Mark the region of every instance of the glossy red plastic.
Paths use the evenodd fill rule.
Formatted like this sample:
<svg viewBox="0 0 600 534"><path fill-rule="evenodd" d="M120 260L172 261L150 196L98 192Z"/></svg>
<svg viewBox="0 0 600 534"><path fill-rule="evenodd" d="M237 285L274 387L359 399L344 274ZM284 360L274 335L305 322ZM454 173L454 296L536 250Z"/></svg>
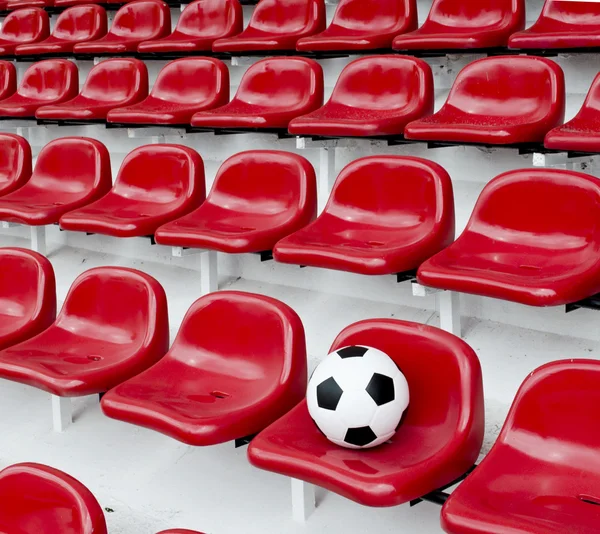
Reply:
<svg viewBox="0 0 600 534"><path fill-rule="evenodd" d="M12 11L27 8L32 8L34 7L42 9L48 8L54 6L54 0L9 0L6 4L6 9Z"/></svg>
<svg viewBox="0 0 600 534"><path fill-rule="evenodd" d="M49 15L42 9L35 7L17 10L7 15L2 22L0 33L0 55L13 55L17 46L22 44L35 43L46 39L50 33Z"/></svg>
<svg viewBox="0 0 600 534"><path fill-rule="evenodd" d="M345 167L337 178L327 205L319 217L311 224L278 242L274 250L274 258L280 262L341 270L370 275L394 274L415 269L424 261L450 244L454 238L454 205L451 178L440 165L424 159L401 156L372 156L356 160Z"/></svg>
<svg viewBox="0 0 600 534"><path fill-rule="evenodd" d="M202 533L197 531L193 531L188 529L169 529L171 530L167 530L159 532L158 534L204 534Z"/></svg>
<svg viewBox="0 0 600 534"><path fill-rule="evenodd" d="M51 263L43 256L33 251L17 248L0 248L0 310L0 350L19 343L40 333L54 322L56 315L56 293L54 272Z"/></svg>
<svg viewBox="0 0 600 534"><path fill-rule="evenodd" d="M101 404L104 413L110 417L155 430L190 445L199 446L211 445L249 436L265 428L302 400L307 386L307 368L304 330L298 315L284 303L265 296L235 291L219 291L198 299L187 312L173 345L165 357L155 366L112 390L103 397Z"/></svg>
<svg viewBox="0 0 600 534"><path fill-rule="evenodd" d="M484 1L446 0L434 0L427 18L421 27L412 32L400 35L394 39L393 48L399 50L423 51L432 50L492 49L506 47L510 36L515 32L524 29L526 19L525 0L488 0Z"/></svg>
<svg viewBox="0 0 600 534"><path fill-rule="evenodd" d="M451 482L467 471L477 461L484 435L484 406L480 364L475 352L459 338L436 328L420 324L390 319L373 319L356 323L345 328L332 343L331 351L350 345L364 345L382 350L393 359L405 375L409 385L410 403L397 432L389 442L372 449L355 450L342 448L332 443L320 432L310 416L304 401L261 433L249 444L248 455L251 463L258 467L313 483L367 506L395 506L422 496Z"/></svg>
<svg viewBox="0 0 600 534"><path fill-rule="evenodd" d="M169 347L169 333L166 296L163 288L154 278L137 270L118 267L98 267L85 272L76 279L66 297L65 302L55 322L39 335L21 343L0 351L0 377L32 386L62 397L74 397L103 393L147 369L161 359Z"/></svg>
<svg viewBox="0 0 600 534"><path fill-rule="evenodd" d="M0 101L12 96L16 92L17 86L17 72L14 63L0 59Z"/></svg>
<svg viewBox="0 0 600 534"><path fill-rule="evenodd" d="M136 0L126 4L119 9L116 14L109 32L104 36L94 41L75 44L74 49L75 54L88 55L119 54L136 52L140 42L161 38L170 34L171 28L170 8L167 4L159 0Z"/></svg>
<svg viewBox="0 0 600 534"><path fill-rule="evenodd" d="M423 264L418 271L418 281L424 285L513 301L534 306L552 306L575 302L600 292L600 232L597 225L600 215L600 182L593 176L565 170L545 169L525 169L507 172L493 179L482 191L466 228L456 242Z"/></svg>
<svg viewBox="0 0 600 534"><path fill-rule="evenodd" d="M25 138L17 135L6 133L0 133L0 197L9 193L23 186L30 179L32 170L32 158L31 147Z"/></svg>
<svg viewBox="0 0 600 534"><path fill-rule="evenodd" d="M551 129L563 123L565 110L565 84L563 71L555 62L544 58L521 56L504 56L481 59L469 64L460 71L443 107L435 114L408 124L404 133L408 139L462 143L505 145L543 142L545 134Z"/></svg>
<svg viewBox="0 0 600 534"><path fill-rule="evenodd" d="M156 242L165 245L200 248L232 253L245 253L270 251L280 239L302 228L315 218L317 210L317 200L315 171L309 161L298 155L286 152L257 150L239 153L226 160L220 168L206 201L194 212L160 227L156 233Z"/></svg>
<svg viewBox="0 0 600 534"><path fill-rule="evenodd" d="M262 0L256 5L249 23L245 30L235 36L219 39L213 43L213 51L246 54L253 52L295 51L297 42L300 38L312 35L325 30L326 24L326 14L324 0Z"/></svg>
<svg viewBox="0 0 600 534"><path fill-rule="evenodd" d="M35 63L28 68L24 74L16 93L0 102L0 118L34 118L36 110L41 106L59 103L72 99L78 94L78 70L76 65L71 61L63 59L49 59Z"/></svg>
<svg viewBox="0 0 600 534"><path fill-rule="evenodd" d="M324 92L323 73L321 66L315 60L299 57L265 58L250 66L243 76L236 94L230 103L216 109L197 113L191 119L192 126L211 129L287 129L289 122L294 118L311 112L323 105Z"/></svg>
<svg viewBox="0 0 600 534"><path fill-rule="evenodd" d="M60 471L44 465L31 463L14 464L0 471L0 531L13 534L108 534L103 511L96 499L86 487L75 479Z"/></svg>
<svg viewBox="0 0 600 534"><path fill-rule="evenodd" d="M142 146L129 153L123 162L113 187L104 197L79 209L70 212L60 218L60 225L62 229L124 237L149 236L154 234L157 228L167 222L178 218L196 209L205 199L204 165L201 156L191 148L179 145L160 144Z"/></svg>
<svg viewBox="0 0 600 534"><path fill-rule="evenodd" d="M110 3L108 2L101 2L98 0L54 0L54 7L59 8L63 8L72 7L77 5L88 4L99 4Z"/></svg>
<svg viewBox="0 0 600 534"><path fill-rule="evenodd" d="M442 525L445 531L453 534L597 534L600 521L600 473L595 460L600 443L597 406L600 399L600 362L593 360L572 360L555 361L539 368L529 375L519 390L497 441L481 464L452 494L442 509Z"/></svg>
<svg viewBox="0 0 600 534"><path fill-rule="evenodd" d="M187 53L201 51L211 51L213 43L218 39L232 36L241 32L243 28L243 14L242 7L238 0L197 0L185 7L177 23L175 30L169 35L158 40L142 42L138 47L138 52L159 54L172 53Z"/></svg>
<svg viewBox="0 0 600 534"><path fill-rule="evenodd" d="M39 153L33 173L29 181L18 189L0 198L0 220L9 221L31 225L44 225L57 223L62 214L98 199L111 188L111 170L109 152L103 144L93 139L78 137L56 139L47 144Z"/></svg>
<svg viewBox="0 0 600 534"><path fill-rule="evenodd" d="M104 121L109 111L118 107L137 103L148 97L148 73L146 65L142 61L132 58L113 58L100 62L91 69L80 94L71 100L56 105L44 106L36 110L36 118L43 120Z"/></svg>
<svg viewBox="0 0 600 534"><path fill-rule="evenodd" d="M375 50L391 48L393 37L417 29L418 23L416 0L401 0L397 1L381 0L363 1L365 0L340 0L331 23L325 30L320 33L298 40L296 48L300 51L326 51Z"/></svg>
<svg viewBox="0 0 600 534"><path fill-rule="evenodd" d="M38 56L71 54L76 43L95 40L105 35L107 31L107 17L106 12L102 7L92 4L70 7L59 15L51 35L41 42L30 44L23 44L16 47L15 52L16 56Z"/></svg>
<svg viewBox="0 0 600 534"><path fill-rule="evenodd" d="M229 72L225 64L218 59L197 57L198 58L183 58L168 63L159 73L149 96L135 105L110 110L107 116L107 122L123 124L159 124L188 125L194 113L226 105L229 101Z"/></svg>
<svg viewBox="0 0 600 534"><path fill-rule="evenodd" d="M406 124L434 112L434 85L432 71L428 64L420 59L396 55L382 55L362 58L355 60L345 67L339 77L330 99L324 106L311 113L292 120L287 128L291 134L333 137L360 137L402 135Z"/></svg>

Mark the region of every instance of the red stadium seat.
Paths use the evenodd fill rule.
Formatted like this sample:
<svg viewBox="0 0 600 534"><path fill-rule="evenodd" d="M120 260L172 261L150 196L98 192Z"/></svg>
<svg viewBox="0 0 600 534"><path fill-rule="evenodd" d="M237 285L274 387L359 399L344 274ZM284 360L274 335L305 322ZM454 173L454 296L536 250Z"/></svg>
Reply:
<svg viewBox="0 0 600 534"><path fill-rule="evenodd" d="M481 464L451 495L442 509L442 526L448 534L597 534L600 521L600 513L598 491L600 476L596 461L600 440L597 405L600 400L600 362L593 360L572 360L555 361L537 369L525 380L517 394L500 435L491 450Z"/></svg>
<svg viewBox="0 0 600 534"><path fill-rule="evenodd" d="M9 193L23 186L31 178L32 164L32 157L31 148L27 140L18 135L6 133L0 133L0 197Z"/></svg>
<svg viewBox="0 0 600 534"><path fill-rule="evenodd" d="M54 8L66 8L84 4L102 4L109 3L104 1L94 0L54 0Z"/></svg>
<svg viewBox="0 0 600 534"><path fill-rule="evenodd" d="M13 534L107 534L107 528L102 509L90 491L78 481L63 472L40 464L23 463L10 466L0 472L0 531Z"/></svg>
<svg viewBox="0 0 600 534"><path fill-rule="evenodd" d="M169 529L171 530L167 530L159 532L158 534L203 534L203 533L186 529Z"/></svg>
<svg viewBox="0 0 600 534"><path fill-rule="evenodd" d="M17 73L14 63L0 59L0 101L1 101L11 96L16 92L17 86Z"/></svg>
<svg viewBox="0 0 600 534"><path fill-rule="evenodd" d="M138 103L148 96L148 74L146 66L142 61L131 58L121 59L110 59L100 62L91 69L80 94L71 100L60 104L40 107L36 112L36 118L42 122L104 122L109 111L118 107Z"/></svg>
<svg viewBox="0 0 600 534"><path fill-rule="evenodd" d="M387 0L377 0L369 2L362 0L340 0L331 24L322 32L308 37L304 37L297 42L297 51L341 51L390 49L395 36L411 31L416 30L418 25L416 0L402 0L394 2Z"/></svg>
<svg viewBox="0 0 600 534"><path fill-rule="evenodd" d="M298 315L285 304L265 296L233 291L221 291L204 296L196 301L187 312L173 345L165 357L155 366L112 390L103 397L101 405L104 413L110 417L155 430L190 445L201 446L217 444L250 436L263 429L287 412L303 398L307 383L307 368L304 330Z"/></svg>
<svg viewBox="0 0 600 534"><path fill-rule="evenodd" d="M400 156L373 156L357 160L346 166L337 179L325 209L313 223L278 242L274 250L275 260L282 262L341 270L370 275L394 274L414 270L424 261L450 244L454 237L454 204L450 177L442 167L425 159Z"/></svg>
<svg viewBox="0 0 600 534"><path fill-rule="evenodd" d="M101 143L90 138L72 137L57 139L50 142L39 153L34 171L29 181L18 189L0 198L0 220L16 222L35 226L57 223L62 214L93 201L105 194L111 187L110 157L107 148Z"/></svg>
<svg viewBox="0 0 600 534"><path fill-rule="evenodd" d="M105 196L83 208L72 211L61 217L60 224L62 229L124 237L149 236L154 234L157 228L163 224L191 212L205 200L204 164L200 155L192 149L183 146L163 144L142 146L130 152L123 162L113 188Z"/></svg>
<svg viewBox="0 0 600 534"><path fill-rule="evenodd" d="M309 114L293 119L288 126L289 132L296 135L332 137L355 137L402 136L406 124L434 112L434 88L433 75L430 66L422 60L405 56L386 55L360 58L347 65L340 75L330 99L323 107Z"/></svg>
<svg viewBox="0 0 600 534"><path fill-rule="evenodd" d="M402 51L418 51L427 54L434 50L454 50L475 49L488 50L506 47L510 36L525 27L525 0L488 0L484 2L478 1L450 0L435 0L424 24L415 31L397 36L393 43L393 48Z"/></svg>
<svg viewBox="0 0 600 534"><path fill-rule="evenodd" d="M45 105L60 103L74 98L78 93L78 70L76 65L71 61L63 59L49 59L35 63L28 68L24 74L16 93L0 102L0 118L33 118L38 108Z"/></svg>
<svg viewBox="0 0 600 534"><path fill-rule="evenodd" d="M326 16L324 0L261 0L254 10L248 26L243 32L235 36L219 39L213 43L213 52L226 52L238 55L250 54L258 52L271 54L275 51L282 53L296 50L296 44L299 39L325 30L326 24Z"/></svg>
<svg viewBox="0 0 600 534"><path fill-rule="evenodd" d="M600 264L598 260L600 234L597 230L597 222L600 218L600 182L594 177L585 174L562 170L542 169L525 169L505 173L495 178L485 187L478 200L468 225L456 242L423 264L418 271L418 279L423 285L497 298L534 306L550 306L572 303L600 292Z"/></svg>
<svg viewBox="0 0 600 534"><path fill-rule="evenodd" d="M565 110L565 85L563 72L557 64L545 58L518 56L506 56L481 59L467 65L458 75L444 106L435 114L410 123L405 129L405 137L414 140L438 141L443 143L497 145L517 145L542 143L547 132L563 122Z"/></svg>
<svg viewBox="0 0 600 534"><path fill-rule="evenodd" d="M76 43L96 40L105 35L107 31L107 16L105 10L97 5L89 4L71 7L60 14L51 35L43 41L37 43L18 45L15 50L16 56L47 56L71 54Z"/></svg>
<svg viewBox="0 0 600 534"><path fill-rule="evenodd" d="M480 364L474 351L464 342L451 334L430 326L391 319L373 319L356 323L344 329L334 341L330 351L352 345L362 345L376 348L388 354L402 370L409 384L411 400L399 429L389 442L372 449L355 450L341 448L324 437L310 417L305 401L263 431L249 444L248 455L251 463L258 467L313 483L367 506L393 506L405 503L438 489L462 476L477 461L484 435L484 407Z"/></svg>
<svg viewBox="0 0 600 534"><path fill-rule="evenodd" d="M238 0L197 0L186 6L181 14L176 27L172 34L157 40L143 42L138 47L138 52L142 54L159 54L163 55L176 54L185 54L197 52L211 52L212 44L218 39L235 35L241 32L243 28L243 13L242 8Z"/></svg>
<svg viewBox="0 0 600 534"><path fill-rule="evenodd" d="M9 0L6 3L6 9L12 11L20 9L31 8L38 8L43 9L51 7L54 5L54 0Z"/></svg>
<svg viewBox="0 0 600 534"><path fill-rule="evenodd" d="M126 107L121 107L108 111L107 122L128 125L145 125L149 124L166 125L189 125L192 116L197 112L222 106L229 102L229 72L225 64L217 59L204 57L178 59L167 64L159 73L149 96L139 103Z"/></svg>
<svg viewBox="0 0 600 534"><path fill-rule="evenodd" d="M533 26L524 31L514 33L509 40L509 47L517 49L551 49L595 48L600 47L600 4L596 1L582 1L546 0L540 16Z"/></svg>
<svg viewBox="0 0 600 534"><path fill-rule="evenodd" d="M231 253L246 253L270 251L280 239L304 227L316 216L317 206L316 181L314 169L305 158L292 153L277 151L250 151L237 154L225 161L219 170L206 201L194 212L160 227L156 233L157 244L208 249Z"/></svg>
<svg viewBox="0 0 600 534"><path fill-rule="evenodd" d="M170 10L167 4L159 0L136 0L126 4L118 10L108 33L104 36L94 41L75 44L74 49L75 54L84 55L112 55L136 52L138 47L141 42L160 38L169 35L171 29Z"/></svg>
<svg viewBox="0 0 600 534"><path fill-rule="evenodd" d="M0 56L13 55L17 46L24 44L40 42L48 37L50 33L49 15L42 9L34 7L32 8L20 9L7 15L3 20L0 31Z"/></svg>
<svg viewBox="0 0 600 534"><path fill-rule="evenodd" d="M204 129L251 130L286 130L290 121L294 118L311 112L322 106L324 92L322 68L315 60L299 57L266 58L252 65L243 76L236 94L230 103L216 109L197 113L191 119L191 126Z"/></svg>
<svg viewBox="0 0 600 534"><path fill-rule="evenodd" d="M162 358L169 346L169 333L166 296L163 288L154 278L137 270L117 267L98 267L85 272L76 279L68 293L61 311L53 324L39 335L21 343L0 351L0 377L32 386L62 397L74 397L103 393L150 367Z"/></svg>
<svg viewBox="0 0 600 534"><path fill-rule="evenodd" d="M56 293L54 272L51 264L44 256L32 251L16 248L0 248L0 322L0 350L19 343L40 333L52 324L56 316ZM0 530L2 521L0 517Z"/></svg>

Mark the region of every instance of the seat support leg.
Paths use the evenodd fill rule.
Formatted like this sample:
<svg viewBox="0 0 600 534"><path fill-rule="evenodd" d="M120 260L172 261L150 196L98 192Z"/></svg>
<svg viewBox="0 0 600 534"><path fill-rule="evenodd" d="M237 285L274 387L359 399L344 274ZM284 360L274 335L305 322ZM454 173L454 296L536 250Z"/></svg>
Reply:
<svg viewBox="0 0 600 534"><path fill-rule="evenodd" d="M64 432L68 426L72 423L72 403L71 398L52 395L53 428L55 432Z"/></svg>
<svg viewBox="0 0 600 534"><path fill-rule="evenodd" d="M314 485L298 479L291 478L292 506L293 520L300 522L305 522L308 517L315 511L315 489Z"/></svg>
<svg viewBox="0 0 600 534"><path fill-rule="evenodd" d="M461 335L460 293L452 291L443 291L438 293L437 292L438 305L438 309L440 317L440 328L460 337Z"/></svg>
<svg viewBox="0 0 600 534"><path fill-rule="evenodd" d="M32 250L44 255L46 254L46 230L45 226L31 226L31 248Z"/></svg>
<svg viewBox="0 0 600 534"><path fill-rule="evenodd" d="M325 147L320 149L319 185L318 197L319 213L324 209L334 184L336 178L335 171L335 147Z"/></svg>
<svg viewBox="0 0 600 534"><path fill-rule="evenodd" d="M217 251L208 250L201 253L201 294L204 295L218 290L218 278L217 255Z"/></svg>

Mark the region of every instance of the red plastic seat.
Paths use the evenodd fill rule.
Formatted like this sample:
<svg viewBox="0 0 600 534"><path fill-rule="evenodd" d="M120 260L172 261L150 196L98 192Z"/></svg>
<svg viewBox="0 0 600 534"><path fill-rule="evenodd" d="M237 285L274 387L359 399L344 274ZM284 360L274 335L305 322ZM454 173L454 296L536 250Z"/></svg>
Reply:
<svg viewBox="0 0 600 534"><path fill-rule="evenodd" d="M248 455L251 463L255 466L319 485L364 505L381 507L403 504L444 486L464 474L477 460L484 436L484 407L480 364L474 351L460 339L448 333L426 325L390 319L375 319L358 322L344 329L333 342L331 351L350 345L362 345L376 348L388 354L402 370L408 381L411 399L399 429L390 441L376 448L361 450L344 449L332 443L319 431L309 414L305 401L263 431L249 444Z"/></svg>
<svg viewBox="0 0 600 534"><path fill-rule="evenodd" d="M600 292L600 265L598 258L600 247L600 232L596 223L600 218L600 182L594 177L585 174L562 170L544 169L525 169L505 173L492 180L481 193L467 227L455 243L423 264L418 271L418 281L424 285L513 301L534 306L548 306L572 303Z"/></svg>
<svg viewBox="0 0 600 534"><path fill-rule="evenodd" d="M410 50L427 52L433 50L493 49L506 47L510 36L525 27L525 0L490 0L482 1L446 0L434 0L427 18L423 25L415 31L397 36L393 42L393 49L404 51Z"/></svg>
<svg viewBox="0 0 600 534"><path fill-rule="evenodd" d="M261 0L254 9L250 22L246 29L237 35L220 39L214 42L212 51L239 54L250 54L254 52L266 53L295 51L297 42L300 38L312 35L325 30L326 24L326 14L324 0Z"/></svg>
<svg viewBox="0 0 600 534"><path fill-rule="evenodd" d="M9 14L3 20L0 31L0 55L13 55L17 46L24 44L40 42L48 37L50 33L49 15L42 9L34 7L32 8L20 9Z"/></svg>
<svg viewBox="0 0 600 534"><path fill-rule="evenodd" d="M21 342L38 334L52 324L56 316L56 295L54 271L51 264L44 256L32 251L16 248L0 248L0 327L0 350L4 349ZM0 528L2 522L0 517Z"/></svg>
<svg viewBox="0 0 600 534"><path fill-rule="evenodd" d="M102 7L92 4L70 7L60 14L51 35L43 41L37 43L18 45L15 50L16 56L41 56L72 54L75 43L95 40L105 35L107 31L107 17L106 12Z"/></svg>
<svg viewBox="0 0 600 534"><path fill-rule="evenodd" d="M0 59L0 101L1 101L11 96L16 92L17 86L17 72L14 63Z"/></svg>
<svg viewBox="0 0 600 534"><path fill-rule="evenodd" d="M421 60L405 56L394 56L388 55L359 58L345 67L339 77L330 99L323 107L309 114L293 119L290 123L288 129L290 133L300 135L334 137L368 137L402 135L406 124L434 112L434 85L432 71L428 64Z"/></svg>
<svg viewBox="0 0 600 534"><path fill-rule="evenodd" d="M557 64L545 58L518 56L505 56L482 59L469 64L459 73L444 106L435 114L410 123L405 129L405 135L408 139L419 140L492 145L514 145L530 143L542 143L547 132L563 122L565 110L565 85L563 72Z"/></svg>
<svg viewBox="0 0 600 534"><path fill-rule="evenodd" d="M173 345L165 357L155 366L112 390L103 397L101 404L103 412L110 417L155 430L190 445L201 446L217 444L249 436L263 429L287 412L303 398L307 383L307 368L304 330L298 315L285 304L265 296L233 291L220 291L200 298L188 310Z"/></svg>
<svg viewBox="0 0 600 534"><path fill-rule="evenodd" d="M403 0L392 2L388 0L377 0L369 2L362 0L340 0L331 23L323 32L298 40L296 48L300 51L338 51L390 49L394 36L418 29L416 0Z"/></svg>
<svg viewBox="0 0 600 534"><path fill-rule="evenodd" d="M600 473L596 459L600 441L598 406L600 399L600 362L593 360L571 360L553 362L537 369L524 381L514 401L503 428L495 444L481 464L451 495L442 509L442 525L445 531L453 534L597 534L600 521L599 495Z"/></svg>
<svg viewBox="0 0 600 534"><path fill-rule="evenodd" d="M82 43L77 43L74 47L75 54L88 55L112 55L136 52L140 42L161 38L170 34L171 27L170 10L167 4L159 0L136 0L126 4L117 11L110 29L106 35L94 41Z"/></svg>
<svg viewBox="0 0 600 534"><path fill-rule="evenodd" d="M192 126L209 129L257 130L286 130L290 121L294 118L311 112L323 105L324 90L323 81L323 72L321 67L315 60L299 57L266 58L252 65L243 76L236 94L230 103L216 109L196 113L191 120Z"/></svg>
<svg viewBox="0 0 600 534"><path fill-rule="evenodd" d="M9 221L31 225L44 225L57 223L62 214L93 201L105 194L111 187L110 157L107 148L101 143L92 139L79 137L57 139L50 142L39 153L33 173L29 181L18 189L0 198L0 220Z"/></svg>
<svg viewBox="0 0 600 534"><path fill-rule="evenodd" d="M193 115L197 112L222 106L229 102L229 71L224 63L214 58L199 58L183 58L168 63L159 73L149 96L139 103L109 111L107 118L108 123L129 124L188 125Z"/></svg>
<svg viewBox="0 0 600 534"><path fill-rule="evenodd" d="M241 32L243 28L243 14L242 7L238 0L197 0L186 6L181 15L175 29L171 34L158 40L142 42L138 47L138 52L151 54L188 53L201 51L206 52L212 50L212 44L218 39L235 35Z"/></svg>
<svg viewBox="0 0 600 534"><path fill-rule="evenodd" d="M44 465L31 463L23 463L10 466L0 472L0 531L13 534L107 534L107 528L102 509L90 491L82 484L67 474Z"/></svg>
<svg viewBox="0 0 600 534"><path fill-rule="evenodd" d="M54 7L59 8L64 8L71 7L84 4L102 4L109 3L97 0L54 0Z"/></svg>
<svg viewBox="0 0 600 534"><path fill-rule="evenodd" d="M302 228L316 217L317 207L316 180L314 168L305 158L292 153L277 151L250 151L237 154L225 161L219 170L206 201L194 212L160 227L156 233L157 244L208 249L231 253L246 253L270 251L280 239Z"/></svg>
<svg viewBox="0 0 600 534"><path fill-rule="evenodd" d="M169 529L171 530L167 530L159 532L158 534L204 534L202 533L197 531L193 531L188 529Z"/></svg>
<svg viewBox="0 0 600 534"><path fill-rule="evenodd" d="M39 335L21 343L0 351L0 377L32 386L62 397L74 397L103 393L150 367L162 358L169 346L169 333L166 296L163 288L154 278L137 270L117 267L98 267L85 272L76 279L66 297L65 302L55 322Z"/></svg>
<svg viewBox="0 0 600 534"><path fill-rule="evenodd" d="M356 160L344 168L337 179L325 209L313 223L278 242L274 250L274 258L280 262L335 269L370 275L392 274L414 270L424 261L450 244L454 237L454 205L451 180L446 171L437 164L424 159L400 156L373 156Z"/></svg>
<svg viewBox="0 0 600 534"><path fill-rule="evenodd" d="M15 10L27 8L38 8L42 9L54 6L54 0L9 0L6 5L6 10Z"/></svg>
<svg viewBox="0 0 600 534"><path fill-rule="evenodd" d="M0 197L8 194L23 186L31 178L32 164L32 157L31 148L27 140L20 136L6 133L0 133Z"/></svg>
<svg viewBox="0 0 600 534"><path fill-rule="evenodd" d="M123 237L149 236L154 234L157 228L167 222L178 218L196 209L205 200L204 164L200 155L190 148L178 145L144 145L129 153L123 162L113 188L102 198L82 208L72 211L61 217L60 225L63 229Z"/></svg>
<svg viewBox="0 0 600 534"><path fill-rule="evenodd" d="M78 68L72 61L61 59L49 59L35 63L28 68L24 74L16 93L0 102L0 118L34 118L37 109L45 105L60 103L74 98L78 93Z"/></svg>
<svg viewBox="0 0 600 534"><path fill-rule="evenodd" d="M56 105L44 106L36 110L36 119L43 121L63 121L104 122L109 111L118 107L138 103L148 96L148 72L145 64L140 60L129 58L109 59L96 64L90 71L80 94L71 100Z"/></svg>

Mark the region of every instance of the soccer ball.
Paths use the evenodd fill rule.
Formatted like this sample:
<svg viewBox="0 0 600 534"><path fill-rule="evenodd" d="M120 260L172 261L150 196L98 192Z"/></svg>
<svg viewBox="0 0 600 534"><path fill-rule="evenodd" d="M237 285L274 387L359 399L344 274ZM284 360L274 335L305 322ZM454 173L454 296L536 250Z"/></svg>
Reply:
<svg viewBox="0 0 600 534"><path fill-rule="evenodd" d="M359 346L348 346L340 349L328 355L316 368L309 381L307 393L307 404L310 415L323 434L331 441L339 446L357 449L374 447L388 441L395 433L409 401L409 392L407 380L391 358L381 351L374 348Z"/></svg>

